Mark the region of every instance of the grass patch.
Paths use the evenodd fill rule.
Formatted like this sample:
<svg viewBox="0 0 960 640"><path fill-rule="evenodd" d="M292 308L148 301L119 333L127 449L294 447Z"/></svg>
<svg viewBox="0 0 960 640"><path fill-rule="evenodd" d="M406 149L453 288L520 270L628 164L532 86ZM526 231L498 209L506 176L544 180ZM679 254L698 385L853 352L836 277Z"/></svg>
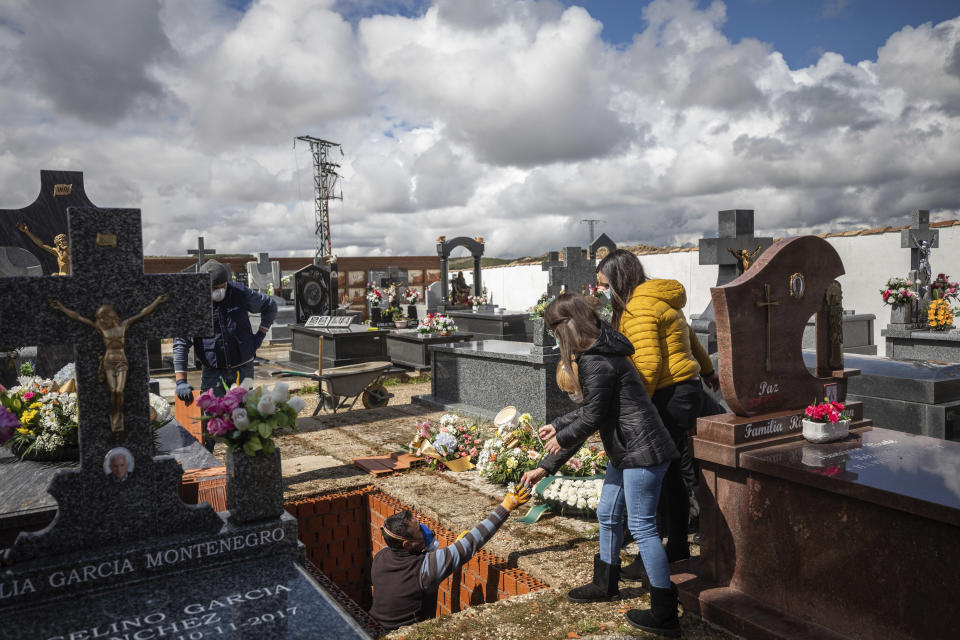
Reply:
<svg viewBox="0 0 960 640"><path fill-rule="evenodd" d="M305 384L299 388L291 392L299 395L303 395L316 394L319 389L319 384Z"/></svg>
<svg viewBox="0 0 960 640"><path fill-rule="evenodd" d="M429 374L424 373L415 377L410 377L406 375L402 375L397 377L391 377L386 379L383 384L385 387L402 385L406 384L429 383L431 379Z"/></svg>

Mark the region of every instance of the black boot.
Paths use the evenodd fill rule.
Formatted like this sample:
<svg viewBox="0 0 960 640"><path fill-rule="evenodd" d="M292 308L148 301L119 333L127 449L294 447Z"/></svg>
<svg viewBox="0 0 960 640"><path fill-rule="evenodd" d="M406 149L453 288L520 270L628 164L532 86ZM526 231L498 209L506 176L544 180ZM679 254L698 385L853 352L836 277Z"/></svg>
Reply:
<svg viewBox="0 0 960 640"><path fill-rule="evenodd" d="M608 564L602 561L599 555L595 555L593 580L591 584L575 588L568 592L567 597L569 601L578 603L597 602L618 600L620 596L618 583L620 571L620 564Z"/></svg>
<svg viewBox="0 0 960 640"><path fill-rule="evenodd" d="M647 632L667 637L676 638L681 636L681 630L677 614L678 602L676 587L672 583L669 589L650 587L651 608L648 610L630 609L626 614L627 621L633 626Z"/></svg>
<svg viewBox="0 0 960 640"><path fill-rule="evenodd" d="M627 581L639 582L643 583L647 581L647 578L644 565L639 553L635 558L633 562L623 567L620 572L620 580Z"/></svg>

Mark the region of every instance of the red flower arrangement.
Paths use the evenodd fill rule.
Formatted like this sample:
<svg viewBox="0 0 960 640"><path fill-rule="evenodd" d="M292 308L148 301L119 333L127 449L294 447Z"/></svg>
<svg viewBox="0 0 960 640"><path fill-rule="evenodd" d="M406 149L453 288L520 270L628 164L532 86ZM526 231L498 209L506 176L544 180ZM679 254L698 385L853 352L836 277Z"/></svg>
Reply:
<svg viewBox="0 0 960 640"><path fill-rule="evenodd" d="M843 414L845 406L841 403L836 401L825 401L823 403L810 405L806 408L804 413L807 418L815 422L828 423L835 423L847 419Z"/></svg>

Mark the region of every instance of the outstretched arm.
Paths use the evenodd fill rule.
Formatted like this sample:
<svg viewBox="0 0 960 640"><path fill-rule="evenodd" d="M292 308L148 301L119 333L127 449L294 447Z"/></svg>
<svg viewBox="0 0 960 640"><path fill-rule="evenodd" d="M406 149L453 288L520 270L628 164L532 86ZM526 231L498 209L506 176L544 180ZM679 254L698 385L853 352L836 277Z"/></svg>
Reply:
<svg viewBox="0 0 960 640"><path fill-rule="evenodd" d="M17 229L24 233L36 246L55 256L59 255L56 249L50 246L46 245L37 237L31 232L26 224L22 222L18 222L16 225Z"/></svg>
<svg viewBox="0 0 960 640"><path fill-rule="evenodd" d="M169 297L168 294L164 293L159 296L151 303L137 314L129 318L125 321L125 325L128 326L148 315L154 311L159 304L167 301Z"/></svg>
<svg viewBox="0 0 960 640"><path fill-rule="evenodd" d="M70 318L85 324L99 331L99 329L94 322L84 317L72 310L67 308L58 300L50 298L48 301L51 307L62 312Z"/></svg>
<svg viewBox="0 0 960 640"><path fill-rule="evenodd" d="M752 260L761 250L761 245L758 245L754 251L750 254L750 259Z"/></svg>

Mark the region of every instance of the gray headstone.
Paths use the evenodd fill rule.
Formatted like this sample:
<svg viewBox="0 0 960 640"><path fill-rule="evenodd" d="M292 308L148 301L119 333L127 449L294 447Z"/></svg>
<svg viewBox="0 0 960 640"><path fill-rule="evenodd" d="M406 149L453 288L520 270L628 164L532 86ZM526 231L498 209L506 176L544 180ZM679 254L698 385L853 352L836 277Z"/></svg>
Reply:
<svg viewBox="0 0 960 640"><path fill-rule="evenodd" d="M586 293L587 286L596 283L596 264L595 260L586 255L580 247L564 247L564 259L560 261L558 252L551 252L547 260L543 262L541 266L542 270L548 272L548 284L547 291L549 296L555 296L564 291L571 293Z"/></svg>
<svg viewBox="0 0 960 640"><path fill-rule="evenodd" d="M428 313L434 312L440 304L442 299L442 282L434 282L426 286L425 297L426 309Z"/></svg>
<svg viewBox="0 0 960 640"><path fill-rule="evenodd" d="M121 637L146 627L152 637L213 638L361 638L367 636L318 587L296 562L304 555L297 539L297 522L291 515L239 525L229 523L206 503L186 506L178 497L181 469L174 456L155 456L149 417L146 341L151 337L212 334L212 306L209 274L144 274L139 210L77 208L68 213L73 251L72 277L0 277L0 297L19 300L16 310L0 306L0 328L21 342L67 339L77 347L80 468L59 470L47 489L57 502L58 512L51 525L37 532L20 532L0 569L0 638ZM77 318L94 318L99 307L112 304L122 322L138 315L137 322L123 325L128 378L123 391L123 432L111 429L111 390L97 379L100 357L118 362L117 350L102 339L103 315L91 326ZM115 477L107 464L121 446L133 464L122 478Z"/></svg>
<svg viewBox="0 0 960 640"><path fill-rule="evenodd" d="M195 265L184 270L184 272L191 272L196 273L206 260L213 256L216 252L216 250L212 248L206 248L204 242L204 237L198 237L198 245L197 249L191 249L187 250L188 255L197 255L197 261Z"/></svg>
<svg viewBox="0 0 960 640"><path fill-rule="evenodd" d="M279 262L269 260L268 253L258 253L258 261L251 261L246 263L247 272L249 276L251 289L252 288L265 292L271 285L274 291L279 291L281 287L281 279Z"/></svg>
<svg viewBox="0 0 960 640"><path fill-rule="evenodd" d="M0 297L20 300L16 309L5 307L2 316L3 332L19 344L67 340L76 346L81 459L80 469L55 476L48 491L58 500L60 512L52 526L37 533L22 533L6 557L17 562L41 557L136 541L146 529L160 535L198 531L214 531L222 524L212 509L193 509L180 502L176 495L180 469L172 459L154 458L149 418L146 341L149 336L206 335L212 332L209 276L172 274L144 275L139 210L76 208L69 213L73 266L72 277L19 277L0 279ZM121 441L110 428L111 396L109 388L98 380L98 363L106 348L99 331L52 308L49 301L55 299L84 318L92 319L101 305L112 304L121 320L130 319L164 293L170 298L126 330L124 352L129 366L123 396L124 429ZM123 483L114 482L103 470L106 453L119 445L131 452L135 469Z"/></svg>
<svg viewBox="0 0 960 640"><path fill-rule="evenodd" d="M699 243L699 265L718 264L717 286L723 286L739 276L738 258L732 253L745 250L752 254L754 262L773 242L772 237L754 237L754 210L726 210L718 212L718 238L700 238ZM691 316L691 324L705 348L711 353L717 352L715 318L712 300L701 314Z"/></svg>

